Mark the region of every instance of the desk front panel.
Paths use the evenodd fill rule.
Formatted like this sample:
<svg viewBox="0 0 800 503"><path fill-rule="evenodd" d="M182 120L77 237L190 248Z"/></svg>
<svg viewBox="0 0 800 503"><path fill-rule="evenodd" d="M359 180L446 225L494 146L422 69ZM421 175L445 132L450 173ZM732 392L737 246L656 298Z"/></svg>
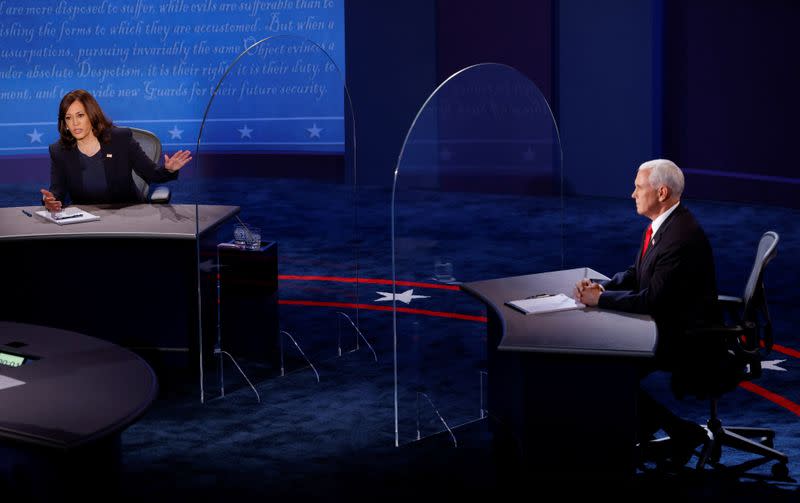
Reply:
<svg viewBox="0 0 800 503"><path fill-rule="evenodd" d="M197 325L196 312L196 245L194 240L121 238L86 238L81 239L13 240L0 242L2 255L9 265L5 271L4 301L0 307L0 319L61 328L105 339L127 347L156 346L187 347L187 338Z"/></svg>

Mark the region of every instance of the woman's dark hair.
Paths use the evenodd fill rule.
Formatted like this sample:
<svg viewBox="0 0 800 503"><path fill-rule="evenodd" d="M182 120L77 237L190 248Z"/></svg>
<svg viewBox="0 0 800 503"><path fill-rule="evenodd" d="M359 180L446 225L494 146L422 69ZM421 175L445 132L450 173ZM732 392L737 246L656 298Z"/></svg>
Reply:
<svg viewBox="0 0 800 503"><path fill-rule="evenodd" d="M76 140L66 126L65 116L68 109L75 101L80 101L83 105L90 121L95 136L102 143L107 143L110 139L110 132L113 124L105 115L94 97L87 91L79 89L68 92L62 99L59 106L58 121L58 129L60 136L60 143L67 148L71 148L76 145Z"/></svg>

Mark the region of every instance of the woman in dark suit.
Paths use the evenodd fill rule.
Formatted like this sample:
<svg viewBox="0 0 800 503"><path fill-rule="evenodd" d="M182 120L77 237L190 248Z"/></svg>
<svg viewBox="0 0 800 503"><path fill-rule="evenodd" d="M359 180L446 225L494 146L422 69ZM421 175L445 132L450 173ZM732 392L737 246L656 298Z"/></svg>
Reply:
<svg viewBox="0 0 800 503"><path fill-rule="evenodd" d="M165 154L163 167L156 165L143 151L129 129L115 127L105 115L94 97L86 90L74 90L64 96L59 104L58 129L61 138L49 147L51 162L51 178L49 190L41 189L45 206L51 212L61 211L63 205L72 204L135 203L140 201L132 175L133 170L149 183L160 183L176 179L181 168L192 159L190 151L178 151L171 157Z"/></svg>

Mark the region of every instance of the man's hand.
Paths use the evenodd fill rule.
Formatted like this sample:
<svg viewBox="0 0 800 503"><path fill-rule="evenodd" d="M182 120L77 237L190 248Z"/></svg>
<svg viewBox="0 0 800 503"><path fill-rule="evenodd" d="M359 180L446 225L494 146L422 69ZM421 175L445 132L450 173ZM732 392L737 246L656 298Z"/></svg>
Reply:
<svg viewBox="0 0 800 503"><path fill-rule="evenodd" d="M57 200L53 194L49 191L45 189L39 189L42 194L45 207L49 212L53 213L58 212L62 210L62 205L61 201Z"/></svg>
<svg viewBox="0 0 800 503"><path fill-rule="evenodd" d="M190 150L184 150L178 151L171 157L164 153L164 165L166 170L170 172L174 172L179 170L192 159Z"/></svg>
<svg viewBox="0 0 800 503"><path fill-rule="evenodd" d="M588 279L585 278L576 283L574 295L576 300L587 306L595 306L598 304L599 298L603 291L605 291L604 287L600 284L592 282Z"/></svg>

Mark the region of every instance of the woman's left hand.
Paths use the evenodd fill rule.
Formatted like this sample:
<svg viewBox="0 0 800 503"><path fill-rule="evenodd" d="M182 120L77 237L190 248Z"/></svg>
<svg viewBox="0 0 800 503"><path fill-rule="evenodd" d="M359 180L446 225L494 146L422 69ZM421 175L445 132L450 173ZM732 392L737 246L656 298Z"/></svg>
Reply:
<svg viewBox="0 0 800 503"><path fill-rule="evenodd" d="M171 157L164 153L164 165L166 170L170 172L174 172L179 170L187 163L192 160L191 152L187 150L181 150L174 153Z"/></svg>

